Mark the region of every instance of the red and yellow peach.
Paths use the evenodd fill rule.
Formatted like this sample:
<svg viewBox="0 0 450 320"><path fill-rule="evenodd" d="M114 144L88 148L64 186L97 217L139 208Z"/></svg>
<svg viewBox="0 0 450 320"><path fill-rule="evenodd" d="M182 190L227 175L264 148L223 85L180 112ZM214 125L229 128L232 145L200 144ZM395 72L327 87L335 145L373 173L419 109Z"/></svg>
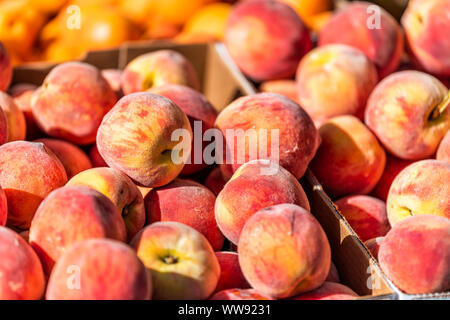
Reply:
<svg viewBox="0 0 450 320"><path fill-rule="evenodd" d="M215 292L231 289L246 289L250 287L248 283L243 274L239 265L238 254L235 252L230 252L223 251L219 252L214 252L217 258L220 266L221 273L216 287Z"/></svg>
<svg viewBox="0 0 450 320"><path fill-rule="evenodd" d="M9 95L3 92L0 92L0 109L2 109L6 117L8 132L8 142L20 140L25 140L26 136L26 123L24 114Z"/></svg>

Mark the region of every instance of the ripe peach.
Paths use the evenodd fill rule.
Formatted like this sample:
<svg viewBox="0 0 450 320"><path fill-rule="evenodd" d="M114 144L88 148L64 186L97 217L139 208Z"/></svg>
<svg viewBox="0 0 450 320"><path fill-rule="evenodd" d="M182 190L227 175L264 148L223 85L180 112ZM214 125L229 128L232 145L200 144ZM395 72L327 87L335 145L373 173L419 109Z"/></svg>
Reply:
<svg viewBox="0 0 450 320"><path fill-rule="evenodd" d="M377 72L374 65L362 52L355 48L346 45L336 44L319 47L313 50L303 58L298 68L297 72L298 102L315 121L322 122L335 116L346 115L354 115L362 120L367 100L378 80Z"/></svg>
<svg viewBox="0 0 450 320"><path fill-rule="evenodd" d="M34 248L41 260L46 274L49 275L55 263L68 248L75 243L90 238L109 238L122 241L126 241L126 232L124 223L119 212L116 207L107 197L95 190L88 187L74 187L68 186L56 190L49 194L39 207L33 220L30 228L29 239L30 244Z"/></svg>
<svg viewBox="0 0 450 320"><path fill-rule="evenodd" d="M266 81L261 84L260 89L261 92L274 93L280 94L298 103L298 98L297 85L295 80L272 80L270 81Z"/></svg>
<svg viewBox="0 0 450 320"><path fill-rule="evenodd" d="M28 244L15 232L5 227L0 226L0 292L0 300L39 300L43 295L45 288L45 280L41 264L36 254Z"/></svg>
<svg viewBox="0 0 450 320"><path fill-rule="evenodd" d="M204 185L210 189L217 196L224 187L226 183L219 167L217 167L211 171L208 175L205 181Z"/></svg>
<svg viewBox="0 0 450 320"><path fill-rule="evenodd" d="M324 280L330 282L338 283L340 282L340 278L339 273L337 269L335 264L331 260L330 269L327 278Z"/></svg>
<svg viewBox="0 0 450 320"><path fill-rule="evenodd" d="M1 186L0 187L0 226L5 226L6 224L8 211L6 194L5 193Z"/></svg>
<svg viewBox="0 0 450 320"><path fill-rule="evenodd" d="M5 144L0 147L0 184L5 192L8 203L8 225L24 229L28 229L36 210L41 202L51 191L64 185L67 181L67 176L64 167L56 156L44 144L21 141L16 141Z"/></svg>
<svg viewBox="0 0 450 320"><path fill-rule="evenodd" d="M121 78L123 71L118 69L103 69L105 70L101 70L101 73L104 78L108 83L112 90L116 93L117 99L120 99L123 95L121 87Z"/></svg>
<svg viewBox="0 0 450 320"><path fill-rule="evenodd" d="M193 66L184 56L177 52L172 50L161 50L152 52L139 56L130 62L124 70L121 79L121 83L122 89L125 95L146 90L150 88L166 84L178 84L191 87L196 90L199 90L199 82Z"/></svg>
<svg viewBox="0 0 450 320"><path fill-rule="evenodd" d="M424 160L415 163L407 167L398 174L391 186L387 201L387 209L389 221L392 227L401 220L407 217L415 215L436 215L450 218L450 164L442 161L434 160Z"/></svg>
<svg viewBox="0 0 450 320"><path fill-rule="evenodd" d="M216 127L221 131L225 141L224 163L221 167L223 175L227 180L243 163L260 158L269 158L276 161L298 179L303 176L318 147L319 141L318 133L313 122L307 113L294 102L279 94L267 93L260 93L239 98L226 107L219 115L216 121Z"/></svg>
<svg viewBox="0 0 450 320"><path fill-rule="evenodd" d="M158 95L143 92L133 94L123 97L103 119L97 134L97 147L102 157L109 166L125 173L137 183L142 186L149 187L156 187L164 185L176 178L181 171L191 150L192 132L188 119L184 112L170 100ZM185 133L190 133L189 141L182 141L185 148L178 150L179 157L172 155L177 153L176 147L180 144L172 136L176 129L180 129Z"/></svg>
<svg viewBox="0 0 450 320"><path fill-rule="evenodd" d="M446 291L450 289L450 220L447 218L429 215L421 215L407 218L396 224L381 243L378 256L381 268L398 288L407 293L414 294L421 294Z"/></svg>
<svg viewBox="0 0 450 320"><path fill-rule="evenodd" d="M139 257L152 274L153 292L153 299L164 300L205 299L209 297L216 287L220 274L220 266L211 246L203 235L189 226L176 222L156 222L144 228L133 240L131 244L136 250Z"/></svg>
<svg viewBox="0 0 450 320"><path fill-rule="evenodd" d="M89 151L89 157L94 168L95 167L106 167L108 166L104 160L101 156L98 150L97 145L93 145Z"/></svg>
<svg viewBox="0 0 450 320"><path fill-rule="evenodd" d="M10 84L12 77L12 68L10 59L9 54L2 42L0 42L0 91L6 91L8 88Z"/></svg>
<svg viewBox="0 0 450 320"><path fill-rule="evenodd" d="M68 181L67 186L86 186L98 191L111 200L116 206L123 218L127 232L127 238L129 241L145 226L145 210L143 197L135 184L122 172L110 168L102 167L100 168L94 168L81 172Z"/></svg>
<svg viewBox="0 0 450 320"><path fill-rule="evenodd" d="M147 223L152 223L162 221L174 221L185 224L195 229L204 235L211 245L214 250L219 250L223 247L224 238L217 225L214 214L214 206L216 199L215 195L207 188L200 184L191 180L177 179L163 187L154 189L149 192L145 198L145 204L147 216Z"/></svg>
<svg viewBox="0 0 450 320"><path fill-rule="evenodd" d="M0 107L0 146L8 141L8 133L7 120L3 110Z"/></svg>
<svg viewBox="0 0 450 320"><path fill-rule="evenodd" d="M330 268L331 258L331 252L327 237L321 226L311 213L300 207L290 204L281 204L260 210L248 220L242 231L238 246L239 261L243 274L252 287L263 294L278 298L287 298L319 288L327 277Z"/></svg>
<svg viewBox="0 0 450 320"><path fill-rule="evenodd" d="M132 248L122 243L107 239L89 239L75 244L69 248L64 253L57 262L50 276L46 294L47 300L150 300L152 287L150 275Z"/></svg>
<svg viewBox="0 0 450 320"><path fill-rule="evenodd" d="M354 2L345 7L341 10L334 14L321 30L319 37L319 45L336 44L344 44L357 48L367 55L374 63L378 70L380 78L383 78L396 70L400 63L404 47L404 36L400 27L394 18L386 11L382 8L373 4L361 2Z"/></svg>
<svg viewBox="0 0 450 320"><path fill-rule="evenodd" d="M260 293L253 289L236 289L235 288L231 289L223 290L214 294L210 299L211 300L274 300L274 299L268 296L260 294Z"/></svg>
<svg viewBox="0 0 450 320"><path fill-rule="evenodd" d="M448 163L450 163L450 130L449 130L441 142L438 148L436 155L436 159L439 160L444 161Z"/></svg>
<svg viewBox="0 0 450 320"><path fill-rule="evenodd" d="M366 194L370 193L380 179L384 169L386 156L385 152L378 142L376 138L364 124L360 120L353 116L339 116L328 120L320 127L319 132L322 142L310 166L314 173L330 195L334 197L338 197L350 194Z"/></svg>
<svg viewBox="0 0 450 320"><path fill-rule="evenodd" d="M174 84L166 84L147 90L151 93L163 96L169 99L182 109L189 119L192 130L199 133L197 134L194 133L194 138L198 137L198 141L192 141L190 160L184 167L181 173L183 175L189 175L198 172L208 165L203 160L203 153L204 149L209 143L203 141L204 133L209 129L214 128L214 124L217 117L217 111L209 101L200 93L188 87ZM199 147L203 145L203 149Z"/></svg>
<svg viewBox="0 0 450 320"><path fill-rule="evenodd" d="M112 107L117 99L112 89L96 67L81 62L69 62L57 66L46 77L43 84L33 95L31 105L33 115L41 129L48 135L82 145L94 143L97 130L103 117Z"/></svg>
<svg viewBox="0 0 450 320"><path fill-rule="evenodd" d="M31 102L32 96L34 92L37 88L35 85L26 83L21 83L16 85L15 85L9 89L10 94L17 106L22 111L25 118L26 126L26 138L30 141L38 138L43 135L41 131L37 125L31 110Z"/></svg>
<svg viewBox="0 0 450 320"><path fill-rule="evenodd" d="M44 138L33 141L36 142L41 142L47 147L56 155L63 165L66 171L68 179L85 170L92 168L92 164L90 160L85 153L81 149L74 145L68 142L61 140Z"/></svg>
<svg viewBox="0 0 450 320"><path fill-rule="evenodd" d="M378 259L378 254L380 246L384 239L384 237L378 237L376 238L370 239L364 242L364 244L370 252L375 259Z"/></svg>
<svg viewBox="0 0 450 320"><path fill-rule="evenodd" d="M268 165L259 160L254 160L245 164L238 169L219 194L215 204L215 215L218 226L222 232L232 243L237 244L239 240L242 229L250 217L263 208L284 203L289 203L298 205L309 211L310 207L307 197L303 189L295 177L282 167L273 163L269 164L274 172L266 172Z"/></svg>
<svg viewBox="0 0 450 320"><path fill-rule="evenodd" d="M218 292L223 290L239 288L240 289L246 289L250 287L247 281L242 273L241 269L239 265L238 254L235 252L229 252L224 251L220 252L214 252L217 258L219 263L221 272L220 276L215 292Z"/></svg>
<svg viewBox="0 0 450 320"><path fill-rule="evenodd" d="M330 282L324 282L321 287L310 292L304 293L291 299L295 300L352 300L359 297L353 290L346 286L338 283Z"/></svg>
<svg viewBox="0 0 450 320"><path fill-rule="evenodd" d="M13 100L9 95L5 93L0 91L0 107L3 111L7 121L8 135L8 142L20 140L25 140L26 136L26 123L25 118L23 113Z"/></svg>
<svg viewBox="0 0 450 320"><path fill-rule="evenodd" d="M231 56L242 71L253 80L261 81L282 79L292 77L302 56L312 48L312 42L308 31L302 21L293 9L284 3L273 1L260 0L240 2L234 6L229 18L225 33L225 44Z"/></svg>
<svg viewBox="0 0 450 320"><path fill-rule="evenodd" d="M374 90L369 98L365 114L365 122L389 152L400 158L408 160L418 160L430 157L436 152L439 143L450 128L450 96L446 87L437 79L430 75L415 71L402 71L393 74L381 81Z"/></svg>

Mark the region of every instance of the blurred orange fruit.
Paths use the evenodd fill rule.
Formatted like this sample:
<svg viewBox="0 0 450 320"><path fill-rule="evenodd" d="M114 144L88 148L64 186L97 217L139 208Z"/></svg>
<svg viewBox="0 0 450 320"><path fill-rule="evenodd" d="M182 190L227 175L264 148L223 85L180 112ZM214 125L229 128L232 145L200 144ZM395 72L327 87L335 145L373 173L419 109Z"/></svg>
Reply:
<svg viewBox="0 0 450 320"><path fill-rule="evenodd" d="M183 25L197 10L203 6L213 2L217 2L217 0L151 0L154 1L154 14L159 16L163 20L169 23L176 25Z"/></svg>
<svg viewBox="0 0 450 320"><path fill-rule="evenodd" d="M67 0L28 0L28 5L37 10L43 13L50 14L52 14L58 12L67 2Z"/></svg>
<svg viewBox="0 0 450 320"><path fill-rule="evenodd" d="M152 14L154 10L154 5L157 0L117 0L119 9L122 14L131 21L136 24L142 27L146 27L152 19Z"/></svg>
<svg viewBox="0 0 450 320"><path fill-rule="evenodd" d="M291 6L299 15L308 27L312 28L312 22L310 18L320 13L331 10L333 7L333 0L277 0L287 4Z"/></svg>

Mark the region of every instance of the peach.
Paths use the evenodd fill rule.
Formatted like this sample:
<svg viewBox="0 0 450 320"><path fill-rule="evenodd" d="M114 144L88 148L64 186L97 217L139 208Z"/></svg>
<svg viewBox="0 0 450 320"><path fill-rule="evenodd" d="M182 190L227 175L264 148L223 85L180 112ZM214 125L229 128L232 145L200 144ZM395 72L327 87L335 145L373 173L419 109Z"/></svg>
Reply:
<svg viewBox="0 0 450 320"><path fill-rule="evenodd" d="M42 267L38 257L31 247L15 232L5 227L0 226L0 282L0 300L38 300L43 296L45 288L45 281Z"/></svg>
<svg viewBox="0 0 450 320"><path fill-rule="evenodd" d="M63 165L66 171L68 179L85 170L92 168L92 164L90 160L85 153L81 149L74 145L68 142L62 140L54 139L44 138L33 141L36 142L41 142L47 147L56 155Z"/></svg>
<svg viewBox="0 0 450 320"><path fill-rule="evenodd" d="M221 171L219 167L216 167L209 173L204 183L204 185L210 189L217 196L224 187L226 183L226 182L223 177Z"/></svg>
<svg viewBox="0 0 450 320"><path fill-rule="evenodd" d="M321 286L327 277L330 268L331 258L331 252L327 237L321 226L311 213L298 206L290 204L280 204L260 210L248 220L242 231L238 246L239 261L243 274L252 287L263 294L276 298L286 298L298 295L305 292L311 291Z"/></svg>
<svg viewBox="0 0 450 320"><path fill-rule="evenodd" d="M96 133L104 115L111 109L117 99L112 89L96 67L81 62L69 62L58 65L48 74L40 88L34 92L31 102L32 113L39 127L47 134L53 137L64 139L76 144L85 145L95 142Z"/></svg>
<svg viewBox="0 0 450 320"><path fill-rule="evenodd" d="M311 159L313 158L319 144L319 136L314 124L308 114L294 102L279 94L267 93L260 93L239 98L226 107L219 115L216 121L216 126L225 138L224 159L221 169L225 179L229 179L234 172L244 163L260 158L269 158L276 161L298 179L303 176Z"/></svg>
<svg viewBox="0 0 450 320"><path fill-rule="evenodd" d="M173 221L185 224L195 229L204 235L215 251L221 249L224 242L224 238L217 225L214 214L214 208L216 197L209 189L198 183L191 180L177 179L163 187L154 189L149 192L145 198L145 203L147 218L147 223L152 223L162 221Z"/></svg>
<svg viewBox="0 0 450 320"><path fill-rule="evenodd" d="M436 159L439 160L444 161L448 163L450 163L450 130L449 130L442 140L438 148L436 155Z"/></svg>
<svg viewBox="0 0 450 320"><path fill-rule="evenodd" d="M414 58L422 68L424 68L427 72L443 76L450 77L450 46L448 40L448 31L450 28L450 22L448 16L450 9L450 3L446 1L433 0L421 1L410 1L401 21L405 31L409 47L413 54Z"/></svg>
<svg viewBox="0 0 450 320"><path fill-rule="evenodd" d="M250 287L243 274L239 265L238 254L235 252L229 252L223 251L221 252L214 252L217 258L219 263L221 272L220 276L215 292L231 289L246 289Z"/></svg>
<svg viewBox="0 0 450 320"><path fill-rule="evenodd" d="M346 286L338 283L330 282L324 282L322 286L310 292L304 293L300 295L293 298L293 300L352 300L359 297L353 290Z"/></svg>
<svg viewBox="0 0 450 320"><path fill-rule="evenodd" d="M410 216L417 215L436 215L450 218L450 187L449 183L450 179L450 164L442 161L434 160L424 160L415 163L405 168L394 180L390 189L387 201L387 208L389 223L393 226L403 219Z"/></svg>
<svg viewBox="0 0 450 320"><path fill-rule="evenodd" d="M378 254L380 246L384 239L384 237L379 237L371 239L370 239L364 242L364 244L375 259L378 259Z"/></svg>
<svg viewBox="0 0 450 320"><path fill-rule="evenodd" d="M126 245L116 241L107 239L89 239L75 244L65 251L56 264L50 276L46 293L46 300L150 300L152 287L150 275L143 264L139 259L133 249Z"/></svg>
<svg viewBox="0 0 450 320"><path fill-rule="evenodd" d="M319 38L319 46L330 44L345 44L356 48L360 50L372 60L377 68L380 78L383 78L396 70L400 63L403 54L404 46L404 36L400 26L395 19L386 11L382 8L373 4L361 2L354 2L336 12L320 31Z"/></svg>
<svg viewBox="0 0 450 320"><path fill-rule="evenodd" d="M365 114L365 123L376 135L387 150L394 155L405 160L419 160L431 157L437 150L439 143L450 128L450 96L446 87L436 78L430 75L416 71L402 71L393 74L381 81L374 90L369 98Z"/></svg>
<svg viewBox="0 0 450 320"><path fill-rule="evenodd" d="M7 120L3 110L0 107L0 146L8 141L8 129Z"/></svg>
<svg viewBox="0 0 450 320"><path fill-rule="evenodd" d="M180 107L187 116L190 122L191 127L194 132L194 138L198 138L196 142L193 138L191 149L191 154L188 163L186 163L181 173L183 175L189 175L198 172L207 166L203 159L203 152L208 143L203 141L204 133L209 129L214 128L214 124L217 117L217 112L211 103L207 100L205 96L194 90L185 86L173 84L166 84L148 90L148 92L166 97Z"/></svg>
<svg viewBox="0 0 450 320"><path fill-rule="evenodd" d="M40 258L44 268L45 273L49 275L55 263L70 246L77 242L91 238L110 238L115 240L126 241L126 232L124 223L119 212L116 207L107 197L95 190L88 187L79 186L75 187L68 186L56 190L49 194L39 207L33 219L30 229L29 238L29 242Z"/></svg>
<svg viewBox="0 0 450 320"><path fill-rule="evenodd" d="M363 118L365 108L368 97L376 85L378 80L377 72L374 65L362 52L355 48L345 45L336 44L319 47L313 50L304 57L299 65L296 78L297 78L298 98L299 103L314 120L320 123L332 117L343 115L353 115L361 119Z"/></svg>
<svg viewBox="0 0 450 320"><path fill-rule="evenodd" d="M323 185L327 192L333 197L339 197L350 194L366 194L370 193L380 179L384 169L386 156L385 152L378 142L376 138L364 124L360 120L353 116L346 115L329 119L320 127L319 132L322 142L310 166L315 175Z"/></svg>
<svg viewBox="0 0 450 320"><path fill-rule="evenodd" d="M396 224L381 243L378 255L381 268L394 284L403 291L410 294L423 294L437 292L443 292L450 289L450 220L447 218L429 215L422 215L407 218Z"/></svg>
<svg viewBox="0 0 450 320"><path fill-rule="evenodd" d="M156 222L144 228L133 240L131 244L136 250L139 257L152 274L153 292L153 299L160 300L199 300L208 298L213 292L220 276L220 266L211 246L203 235L189 226L176 222Z"/></svg>
<svg viewBox="0 0 450 320"><path fill-rule="evenodd" d="M9 54L2 42L0 42L0 91L6 91L8 88L10 84L12 77L12 67Z"/></svg>
<svg viewBox="0 0 450 320"><path fill-rule="evenodd" d="M224 42L231 56L240 69L248 76L256 81L262 81L284 79L293 76L301 57L312 48L312 42L308 31L302 21L293 9L284 3L264 0L239 2L235 5L230 15L226 29Z"/></svg>
<svg viewBox="0 0 450 320"><path fill-rule="evenodd" d="M339 273L337 269L335 264L334 264L332 260L330 264L330 269L327 278L324 280L330 282L338 283L340 282L340 278Z"/></svg>
<svg viewBox="0 0 450 320"><path fill-rule="evenodd" d="M123 173L114 169L104 167L99 168L93 168L82 172L76 175L68 181L67 186L86 186L98 191L104 195L114 203L121 214L123 218L127 232L127 238L129 241L145 226L145 210L143 197L135 184Z"/></svg>
<svg viewBox="0 0 450 320"><path fill-rule="evenodd" d="M0 226L5 226L6 224L8 211L6 194L5 193L1 186L0 187Z"/></svg>
<svg viewBox="0 0 450 320"><path fill-rule="evenodd" d="M123 97L103 119L97 134L97 146L101 156L109 166L125 173L139 185L147 187L156 187L164 185L176 178L182 170L191 150L192 132L187 116L180 108L167 98L157 95L143 92L133 94ZM185 136L181 137L183 141L179 143L172 136L176 130L189 134L189 141L185 141ZM185 145L178 150L179 144Z"/></svg>
<svg viewBox="0 0 450 320"><path fill-rule="evenodd" d="M23 113L13 100L9 95L5 93L0 91L0 109L2 109L6 117L8 132L8 142L20 140L25 140L26 136L26 123L25 118Z"/></svg>
<svg viewBox="0 0 450 320"><path fill-rule="evenodd" d="M51 191L64 185L67 181L66 171L56 155L42 143L36 143L21 141L16 141L5 144L0 147L0 184L5 192L8 203L8 225L24 229L28 229L32 219L40 203Z"/></svg>
<svg viewBox="0 0 450 320"><path fill-rule="evenodd" d="M284 203L296 204L309 211L310 207L307 197L303 189L295 177L282 167L272 163L268 165L260 160L254 160L245 164L238 169L219 194L215 204L215 215L218 226L224 235L234 244L238 244L243 227L250 217L263 208ZM269 173L269 166L273 170Z"/></svg>
<svg viewBox="0 0 450 320"><path fill-rule="evenodd" d="M21 83L11 87L9 91L14 101L21 111L22 111L25 118L26 126L26 134L27 140L33 140L38 138L43 135L37 124L32 113L31 106L31 102L32 96L34 92L37 88L35 85L26 83Z"/></svg>
<svg viewBox="0 0 450 320"><path fill-rule="evenodd" d="M193 66L184 56L177 52L172 50L160 50L139 56L130 62L125 68L121 77L121 85L124 95L137 92L145 91L148 89L165 84L178 84L191 87L198 91L200 87L199 82Z"/></svg>
<svg viewBox="0 0 450 320"><path fill-rule="evenodd" d="M90 148L89 153L89 157L94 168L95 167L106 167L108 166L100 154L98 150L97 145L94 145Z"/></svg>
<svg viewBox="0 0 450 320"><path fill-rule="evenodd" d="M274 93L280 94L298 103L298 98L297 85L295 80L284 79L286 80L276 80L266 81L261 84L260 89L261 92Z"/></svg>
<svg viewBox="0 0 450 320"><path fill-rule="evenodd" d="M335 203L339 211L344 217L361 240L362 242L372 238L385 236L389 230L390 226L387 215L386 205L384 201L369 196L361 195L356 195L339 199Z"/></svg>
<svg viewBox="0 0 450 320"><path fill-rule="evenodd" d="M120 99L123 95L121 87L121 79L123 71L118 69L103 69L105 70L101 70L101 73L104 78L108 83L111 88L116 94L117 98Z"/></svg>
<svg viewBox="0 0 450 320"><path fill-rule="evenodd" d="M235 288L231 289L223 290L214 294L210 299L211 300L274 300L274 299L268 296L260 294L256 290L252 289L236 289Z"/></svg>

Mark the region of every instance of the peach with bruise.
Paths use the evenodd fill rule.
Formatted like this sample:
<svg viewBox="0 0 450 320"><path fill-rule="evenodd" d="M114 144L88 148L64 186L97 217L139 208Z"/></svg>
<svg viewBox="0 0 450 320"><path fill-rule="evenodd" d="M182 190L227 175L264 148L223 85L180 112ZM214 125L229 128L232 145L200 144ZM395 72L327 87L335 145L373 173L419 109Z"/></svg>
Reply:
<svg viewBox="0 0 450 320"><path fill-rule="evenodd" d="M94 168L95 167L106 167L108 166L100 154L98 150L97 145L94 145L90 148L89 153L89 157Z"/></svg>
<svg viewBox="0 0 450 320"><path fill-rule="evenodd" d="M0 107L0 146L8 141L8 129L7 120L3 110Z"/></svg>
<svg viewBox="0 0 450 320"><path fill-rule="evenodd" d="M208 298L213 292L220 276L220 266L211 246L203 235L189 226L176 222L156 222L144 228L133 240L131 244L136 250L139 257L152 275L153 291L153 299L160 300L199 300Z"/></svg>
<svg viewBox="0 0 450 320"><path fill-rule="evenodd" d="M42 143L36 143L21 141L14 141L0 146L0 183L6 195L8 203L8 225L23 229L28 229L32 219L40 203L49 193L55 189L63 186L67 181L66 171L60 161L54 153Z"/></svg>
<svg viewBox="0 0 450 320"><path fill-rule="evenodd" d="M327 278L326 277L325 281L338 283L340 282L340 278L339 273L336 266L333 261L331 261L330 268Z"/></svg>
<svg viewBox="0 0 450 320"><path fill-rule="evenodd" d="M292 77L302 56L312 48L312 42L308 31L300 18L292 8L282 2L257 0L241 2L234 6L227 23L224 41L231 56L241 70L248 76L256 81L276 80Z"/></svg>
<svg viewBox="0 0 450 320"><path fill-rule="evenodd" d="M378 254L380 246L384 239L384 237L376 237L378 238L373 238L368 240L364 242L364 244L375 259L378 259Z"/></svg>
<svg viewBox="0 0 450 320"><path fill-rule="evenodd" d="M125 95L132 93L144 91L151 88L166 84L176 84L188 86L196 90L200 89L199 81L193 66L182 54L172 50L159 50L138 56L129 63L124 70L121 77L121 87Z"/></svg>
<svg viewBox="0 0 450 320"><path fill-rule="evenodd" d="M360 50L372 60L377 68L380 78L383 78L396 70L400 63L403 54L404 46L404 36L400 26L394 18L386 11L382 8L373 4L361 2L356 2L350 4L342 9L337 11L324 26L319 33L319 46L331 44L345 44L356 48ZM378 27L375 25L379 23Z"/></svg>
<svg viewBox="0 0 450 320"><path fill-rule="evenodd" d="M62 140L54 139L44 138L33 141L36 142L41 142L47 147L56 155L63 165L66 171L68 179L72 178L75 175L85 170L92 168L92 164L90 160L86 154L81 149L74 145L68 142Z"/></svg>
<svg viewBox="0 0 450 320"><path fill-rule="evenodd" d="M295 80L273 80L269 81L266 81L261 84L260 89L261 92L271 93L275 93L280 94L298 103L298 98L297 85Z"/></svg>
<svg viewBox="0 0 450 320"><path fill-rule="evenodd" d="M221 272L220 276L215 292L231 289L246 289L250 287L243 274L241 270L239 265L238 254L235 252L229 252L224 251L220 252L214 252L217 258L219 263Z"/></svg>
<svg viewBox="0 0 450 320"><path fill-rule="evenodd" d="M12 77L12 67L10 58L9 54L6 49L2 42L0 42L0 91L6 91L8 88L10 84Z"/></svg>
<svg viewBox="0 0 450 320"><path fill-rule="evenodd" d="M185 224L193 228L203 234L209 242L215 251L222 248L224 242L224 238L217 225L214 214L214 208L216 197L209 189L194 181L182 179L176 179L164 187L152 189L145 197L145 204L148 224L161 221L173 221Z"/></svg>
<svg viewBox="0 0 450 320"><path fill-rule="evenodd" d="M447 1L434 0L420 1L410 1L401 21L405 31L409 47L413 55L415 61L428 72L446 77L450 77L450 46L448 40L448 31L450 28L450 20L448 15L450 11L450 3Z"/></svg>
<svg viewBox="0 0 450 320"><path fill-rule="evenodd" d="M7 221L7 216L8 212L7 201L6 195L1 186L0 187L0 226L5 226Z"/></svg>
<svg viewBox="0 0 450 320"><path fill-rule="evenodd" d="M150 275L132 248L122 243L107 239L90 239L75 244L69 248L58 260L50 276L46 293L46 300L150 300L152 288ZM73 272L77 272L80 288L74 289L67 285L73 278ZM74 266L79 268L77 271Z"/></svg>
<svg viewBox="0 0 450 320"><path fill-rule="evenodd" d="M431 215L422 215L407 218L396 224L381 243L378 255L381 268L391 281L399 288L403 291L410 294L422 294L438 292L444 292L450 290L450 219Z"/></svg>
<svg viewBox="0 0 450 320"><path fill-rule="evenodd" d="M58 65L48 74L40 88L35 91L31 100L31 107L33 115L39 127L47 134L53 137L64 139L76 144L85 145L95 142L96 133L104 115L111 109L117 99L115 94L98 69L86 63L74 62L69 62Z"/></svg>
<svg viewBox="0 0 450 320"><path fill-rule="evenodd" d="M328 120L320 127L319 132L322 142L310 166L312 170L329 194L333 197L339 197L350 194L369 194L378 182L384 170L386 156L385 152L378 142L376 138L364 124L360 120L353 116L339 116Z"/></svg>
<svg viewBox="0 0 450 320"><path fill-rule="evenodd" d="M127 238L129 241L145 226L145 210L143 197L135 184L122 172L105 167L93 168L79 173L68 181L67 186L84 186L89 187L98 191L104 195L114 203L122 216L127 230Z"/></svg>
<svg viewBox="0 0 450 320"><path fill-rule="evenodd" d="M0 300L39 300L43 296L45 288L45 280L42 267L38 257L31 247L16 233L10 229L0 226L0 282Z"/></svg>
<svg viewBox="0 0 450 320"><path fill-rule="evenodd" d="M338 283L330 282L324 282L321 287L310 292L304 293L298 296L291 299L293 300L352 300L359 297L353 290L346 286Z"/></svg>
<svg viewBox="0 0 450 320"><path fill-rule="evenodd" d="M204 183L204 185L210 189L217 196L224 187L226 183L225 179L224 179L220 169L219 167L216 167L209 173Z"/></svg>
<svg viewBox="0 0 450 320"><path fill-rule="evenodd" d="M336 44L319 47L313 50L304 57L299 65L297 72L297 81L298 99L299 103L315 121L322 122L335 116L346 115L353 115L361 119L363 118L364 111L368 97L376 85L378 80L376 69L374 65L362 52L355 48L345 45Z"/></svg>
<svg viewBox="0 0 450 320"><path fill-rule="evenodd" d="M410 165L400 172L393 182L389 192L387 203L387 211L390 224L393 226L401 220L407 217L417 215L436 215L450 218L450 164L439 160L423 160Z"/></svg>
<svg viewBox="0 0 450 320"><path fill-rule="evenodd" d="M370 96L365 113L365 123L376 135L387 150L394 155L405 160L419 160L431 157L436 151L440 142L450 127L450 95L448 90L436 77L417 71L401 71L391 75L379 83Z"/></svg>
<svg viewBox="0 0 450 320"><path fill-rule="evenodd" d="M226 107L219 115L215 125L221 132L225 140L224 144L223 161L221 169L225 179L229 179L234 172L244 163L260 158L269 158L276 161L298 179L303 176L311 159L313 158L319 144L319 138L317 130L312 120L306 112L294 102L281 95L272 93L260 93L239 98Z"/></svg>
<svg viewBox="0 0 450 320"><path fill-rule="evenodd" d="M450 163L450 129L445 136L441 141L436 154L436 159L442 161L446 161L444 162Z"/></svg>
<svg viewBox="0 0 450 320"><path fill-rule="evenodd" d="M6 118L8 131L8 142L20 140L25 140L26 136L26 123L24 114L16 104L11 96L3 92L0 92L0 109L2 109Z"/></svg>
<svg viewBox="0 0 450 320"><path fill-rule="evenodd" d="M214 294L209 300L275 300L269 296L264 295L260 293L253 289L242 289L235 288L231 289L223 290Z"/></svg>
<svg viewBox="0 0 450 320"><path fill-rule="evenodd" d="M68 248L75 243L91 238L110 238L115 240L126 241L126 231L124 223L118 210L114 204L105 196L92 188L81 186L74 187L68 186L56 190L49 194L39 207L33 220L30 228L29 239L30 244L37 253L43 265L45 273L49 275L55 263Z"/></svg>
<svg viewBox="0 0 450 320"><path fill-rule="evenodd" d="M227 239L236 244L238 243L242 229L250 217L263 208L284 203L289 203L298 205L309 211L310 209L309 202L305 193L302 187L295 177L282 167L273 163L267 164L258 159L245 164L238 169L219 194L215 204L215 215L218 226Z"/></svg>
<svg viewBox="0 0 450 320"><path fill-rule="evenodd" d="M311 213L298 206L290 204L281 204L260 210L248 220L242 231L238 246L239 261L243 274L252 287L263 294L276 298L289 298L316 289L322 285L326 278L330 269L331 257L331 249L326 235L320 224Z"/></svg>
<svg viewBox="0 0 450 320"><path fill-rule="evenodd" d="M101 156L110 167L122 171L135 181L138 185L148 187L156 187L164 185L176 178L182 170L189 154L192 138L192 131L187 116L180 108L167 98L157 95L143 92L128 95L122 98L104 118L98 131L97 138L97 146ZM189 141L183 136L179 139L173 139L172 135L177 129L189 135ZM181 143L183 149L173 151L174 148L178 148Z"/></svg>
<svg viewBox="0 0 450 320"><path fill-rule="evenodd" d="M208 130L214 128L214 124L217 117L217 112L213 105L208 101L204 95L188 87L175 84L166 84L149 89L148 92L166 97L182 109L187 116L189 120L191 127L194 132L198 131L198 134L194 134L194 138L198 137L196 142L193 138L191 149L191 153L188 164L186 163L181 173L183 175L189 175L198 172L207 166L203 159L203 154L204 148L211 142L203 141L204 133Z"/></svg>

